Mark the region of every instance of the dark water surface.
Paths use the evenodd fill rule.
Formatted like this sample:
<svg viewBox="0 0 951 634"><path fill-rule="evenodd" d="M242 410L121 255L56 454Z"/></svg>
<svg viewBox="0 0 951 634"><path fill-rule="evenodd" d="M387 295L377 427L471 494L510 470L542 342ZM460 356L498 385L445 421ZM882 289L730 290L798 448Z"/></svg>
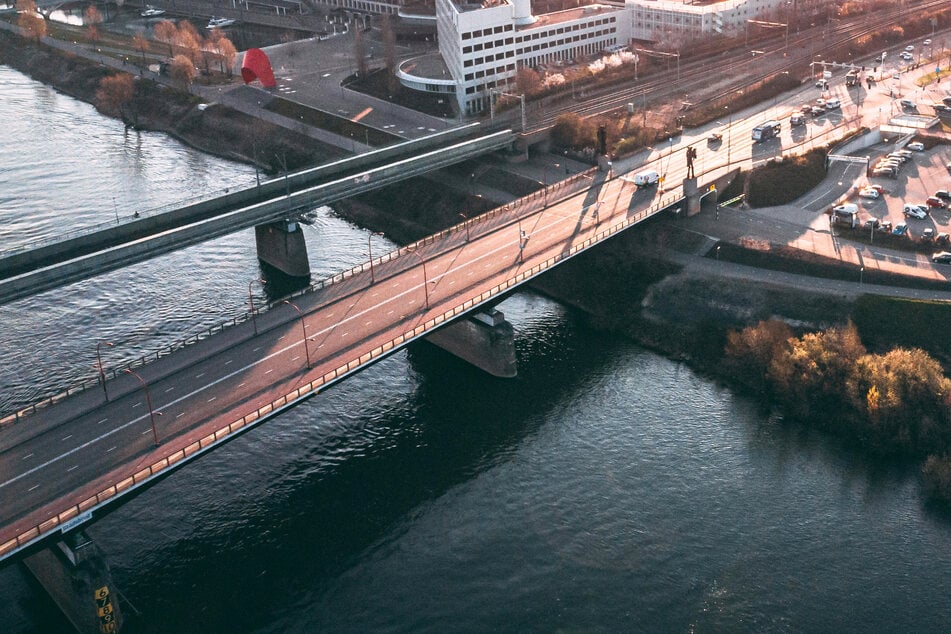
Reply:
<svg viewBox="0 0 951 634"><path fill-rule="evenodd" d="M582 317L544 298L523 292L501 306L517 330L518 378L494 380L426 345L394 356L177 472L97 523L88 532L106 552L121 591L142 615L130 621L130 632L476 632L489 631L704 632L947 631L951 613L947 597L951 567L951 523L923 507L913 469L874 463L774 416L684 366L590 327ZM253 182L253 170L196 153L160 135L129 133L91 109L0 66L0 115L6 123L0 147L0 250L196 195ZM0 409L4 412L92 375L98 338L117 344L103 351L106 365L134 358L245 310L249 282L260 275L250 230L0 309ZM17 565L0 568L0 632L61 631L66 626ZM323 210L306 235L316 278L366 259L367 235Z"/></svg>

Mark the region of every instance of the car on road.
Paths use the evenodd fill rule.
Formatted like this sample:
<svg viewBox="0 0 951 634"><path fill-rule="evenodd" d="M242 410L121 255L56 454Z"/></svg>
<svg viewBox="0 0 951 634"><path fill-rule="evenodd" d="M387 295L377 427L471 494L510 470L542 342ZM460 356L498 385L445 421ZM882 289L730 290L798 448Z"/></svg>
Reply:
<svg viewBox="0 0 951 634"><path fill-rule="evenodd" d="M840 100L836 98L832 98L827 100L825 106L829 110L838 109L841 105Z"/></svg>
<svg viewBox="0 0 951 634"><path fill-rule="evenodd" d="M927 209L924 205L912 204L905 204L903 207L903 214L907 217L911 217L919 219L923 219L927 217Z"/></svg>
<svg viewBox="0 0 951 634"><path fill-rule="evenodd" d="M899 57L905 61L912 61L914 58L913 54L909 52L902 52Z"/></svg>
<svg viewBox="0 0 951 634"><path fill-rule="evenodd" d="M804 125L806 122L806 120L802 113L795 113L790 116L789 123L790 121L790 126L795 126Z"/></svg>
<svg viewBox="0 0 951 634"><path fill-rule="evenodd" d="M866 187L859 190L858 195L860 197L870 199L877 199L881 196L880 192L876 189L870 187Z"/></svg>
<svg viewBox="0 0 951 634"><path fill-rule="evenodd" d="M829 84L827 79L822 78L824 79L820 79L815 83L815 87L819 88L823 90L827 89Z"/></svg>
<svg viewBox="0 0 951 634"><path fill-rule="evenodd" d="M813 106L811 105L813 104L805 104L801 106L800 111L803 114L808 114L811 110Z"/></svg>
<svg viewBox="0 0 951 634"><path fill-rule="evenodd" d="M933 263L938 263L951 264L951 252L944 251L933 254L931 258Z"/></svg>
<svg viewBox="0 0 951 634"><path fill-rule="evenodd" d="M951 191L945 190L936 190L933 196L940 199L947 201L947 200L951 200Z"/></svg>
<svg viewBox="0 0 951 634"><path fill-rule="evenodd" d="M914 46L912 45L907 45L904 50L906 52L910 52L914 51Z"/></svg>
<svg viewBox="0 0 951 634"><path fill-rule="evenodd" d="M892 235L900 236L904 236L908 234L908 226L904 223L898 223L891 231Z"/></svg>
<svg viewBox="0 0 951 634"><path fill-rule="evenodd" d="M930 39L925 39L922 43L923 46L928 46L932 44L932 40Z"/></svg>
<svg viewBox="0 0 951 634"><path fill-rule="evenodd" d="M913 151L919 152L924 150L924 143L915 141L917 142L912 142L907 144L907 149Z"/></svg>
<svg viewBox="0 0 951 634"><path fill-rule="evenodd" d="M821 106L813 106L811 109L811 115L814 117L818 117L823 115L826 113L826 109Z"/></svg>
<svg viewBox="0 0 951 634"><path fill-rule="evenodd" d="M931 196L926 199L925 203L929 208L943 209L947 207L947 205L944 201L939 198L935 196Z"/></svg>

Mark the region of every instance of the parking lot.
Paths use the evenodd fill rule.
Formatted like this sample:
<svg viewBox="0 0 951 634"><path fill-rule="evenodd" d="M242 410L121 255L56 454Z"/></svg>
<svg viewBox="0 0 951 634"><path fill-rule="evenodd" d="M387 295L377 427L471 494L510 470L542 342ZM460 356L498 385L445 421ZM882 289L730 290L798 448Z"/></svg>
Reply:
<svg viewBox="0 0 951 634"><path fill-rule="evenodd" d="M922 150L906 150L903 154L907 159L891 171L893 175L875 174L888 169L873 169L870 176L858 179L847 201L858 206L857 226L882 233L887 230L893 235L903 225L908 229L899 236L916 250L932 247L936 251L951 249L943 235L951 234L951 212L947 207L949 201L946 192L935 198L935 193L951 191L951 176L947 167L951 157L951 146L926 140ZM872 166L885 164L889 154L894 156L893 145L874 149L879 153L871 156ZM892 241L891 246L901 246L901 242ZM876 220L880 226L874 227Z"/></svg>

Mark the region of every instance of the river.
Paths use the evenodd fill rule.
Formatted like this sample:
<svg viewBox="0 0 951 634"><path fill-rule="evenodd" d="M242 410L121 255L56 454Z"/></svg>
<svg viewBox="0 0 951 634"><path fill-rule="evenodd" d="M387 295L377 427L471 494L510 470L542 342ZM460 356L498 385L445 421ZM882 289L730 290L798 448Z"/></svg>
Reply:
<svg viewBox="0 0 951 634"><path fill-rule="evenodd" d="M922 503L914 468L870 460L815 432L794 425L683 365L590 326L584 316L526 291L500 306L516 329L519 377L494 380L437 350L422 345L392 357L182 469L90 527L88 533L108 554L132 632L441 632L531 631L656 632L947 631L951 616L946 590L951 573L951 521ZM184 198L253 183L253 169L202 155L158 134L131 133L92 109L0 65L0 116L6 122L0 152L0 250L173 203ZM4 412L94 374L96 343L102 339L106 367L154 350L246 310L249 283L260 275L250 230L0 308L0 409ZM62 631L67 626L18 565L0 568L0 632ZM323 209L305 230L316 278L365 260L368 235ZM373 235L375 254L387 246Z"/></svg>

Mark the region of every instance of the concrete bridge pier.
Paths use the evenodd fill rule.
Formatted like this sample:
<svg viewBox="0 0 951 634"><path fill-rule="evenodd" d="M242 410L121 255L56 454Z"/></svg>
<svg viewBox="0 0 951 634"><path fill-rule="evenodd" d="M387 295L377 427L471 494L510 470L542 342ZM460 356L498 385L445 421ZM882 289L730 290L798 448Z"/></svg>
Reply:
<svg viewBox="0 0 951 634"><path fill-rule="evenodd" d="M255 231L258 259L293 277L310 277L309 262L305 240L299 222L284 219L280 221L256 226Z"/></svg>
<svg viewBox="0 0 951 634"><path fill-rule="evenodd" d="M685 178L683 181L683 189L686 205L685 214L687 218L700 212L701 206L701 193L698 189L696 178Z"/></svg>
<svg viewBox="0 0 951 634"><path fill-rule="evenodd" d="M103 553L83 531L77 531L67 535L50 547L24 558L23 563L54 601L77 631L83 633L107 634L119 632L123 622L123 618L119 608L118 593Z"/></svg>
<svg viewBox="0 0 951 634"><path fill-rule="evenodd" d="M504 314L497 310L491 309L474 315L467 319L461 320L447 326L426 337L426 340L495 377L504 378L511 378L517 375L517 367L514 344L514 330L511 324L505 320Z"/></svg>

